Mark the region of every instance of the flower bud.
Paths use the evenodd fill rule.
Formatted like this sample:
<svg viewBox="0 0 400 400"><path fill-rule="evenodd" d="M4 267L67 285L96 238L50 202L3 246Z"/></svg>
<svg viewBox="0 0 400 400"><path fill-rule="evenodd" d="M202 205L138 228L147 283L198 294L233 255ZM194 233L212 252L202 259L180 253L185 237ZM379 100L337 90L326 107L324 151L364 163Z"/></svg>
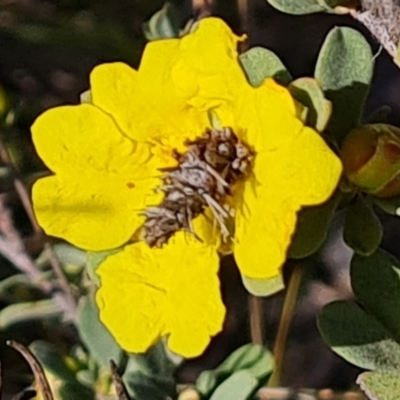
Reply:
<svg viewBox="0 0 400 400"><path fill-rule="evenodd" d="M195 389L191 388L185 388L179 395L178 400L200 400L200 396L198 392Z"/></svg>
<svg viewBox="0 0 400 400"><path fill-rule="evenodd" d="M344 141L341 151L341 156L345 174L351 183L365 192L380 197L387 197L400 194L400 128L386 124L370 124L362 126L351 131Z"/></svg>

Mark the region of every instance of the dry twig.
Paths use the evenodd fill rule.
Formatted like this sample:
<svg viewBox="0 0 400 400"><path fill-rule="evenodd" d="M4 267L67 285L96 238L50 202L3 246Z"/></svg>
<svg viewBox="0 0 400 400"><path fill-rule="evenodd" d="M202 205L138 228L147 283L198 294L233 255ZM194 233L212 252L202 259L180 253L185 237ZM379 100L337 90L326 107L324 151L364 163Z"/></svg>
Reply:
<svg viewBox="0 0 400 400"><path fill-rule="evenodd" d="M38 360L28 348L17 342L12 340L7 341L7 345L13 348L19 352L26 360L31 368L34 375L36 384L39 390L43 397L43 400L54 400L54 398L48 381L46 377L43 369Z"/></svg>
<svg viewBox="0 0 400 400"><path fill-rule="evenodd" d="M122 379L118 372L117 367L114 361L112 359L110 362L111 374L114 386L115 386L118 400L130 400L129 396Z"/></svg>

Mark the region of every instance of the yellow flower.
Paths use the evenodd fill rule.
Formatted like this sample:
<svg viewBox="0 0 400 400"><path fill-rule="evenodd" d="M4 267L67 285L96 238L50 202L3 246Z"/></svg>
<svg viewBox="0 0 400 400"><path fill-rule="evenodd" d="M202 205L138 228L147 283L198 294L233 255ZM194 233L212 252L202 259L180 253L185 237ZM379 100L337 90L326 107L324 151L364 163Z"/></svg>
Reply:
<svg viewBox="0 0 400 400"><path fill-rule="evenodd" d="M213 114L222 126L231 127L237 138L255 154L251 170L244 181L238 182L229 201L235 215L234 255L242 274L250 278L267 279L279 276L296 222L296 213L302 206L322 203L329 198L336 186L341 172L341 163L314 130L304 125L297 115L298 107L287 89L268 79L256 89L249 84L238 60L236 45L239 40L220 19L210 18L201 21L194 32L182 38L155 41L147 44L138 72L121 63L99 65L91 74L91 104L56 108L48 111L39 117L32 128L34 142L38 152L54 175L38 180L32 189L36 218L48 234L64 238L77 246L94 251L114 248L125 245L146 220L142 213L147 208L161 203L163 196L157 189L162 183L158 169L177 164L172 150L185 151L185 142L200 137L211 124L208 115ZM217 250L220 243L217 230L201 215L194 220L196 234L203 241L183 232L176 233L162 249L151 249L142 242L127 245L123 251L108 257L98 270L101 280L101 287L97 296L102 320L124 349L135 352L144 351L161 336L169 336L168 344L173 351L186 356L195 356L202 352L210 340L222 327L224 310L218 291L218 263Z"/></svg>

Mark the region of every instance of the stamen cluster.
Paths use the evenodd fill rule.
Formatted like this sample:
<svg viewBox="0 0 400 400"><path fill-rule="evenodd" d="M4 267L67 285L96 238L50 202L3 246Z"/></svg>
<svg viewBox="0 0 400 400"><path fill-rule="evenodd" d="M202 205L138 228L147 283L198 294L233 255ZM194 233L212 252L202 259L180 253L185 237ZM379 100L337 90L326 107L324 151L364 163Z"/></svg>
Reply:
<svg viewBox="0 0 400 400"><path fill-rule="evenodd" d="M214 216L221 228L223 234L227 237L229 233L224 221L230 216L225 204L227 196L231 194L231 189L235 182L247 173L252 159L252 153L244 144L240 142L231 128L225 127L219 129L208 129L201 138L186 143L187 151L181 154L176 151L174 156L178 163L176 167L164 169L163 184L159 189L166 193L161 205L149 208L145 212L146 220L141 231L142 238L150 247L160 247L167 242L174 233L180 230L189 231L197 237L193 229L192 220L204 211L207 206L212 210Z"/></svg>

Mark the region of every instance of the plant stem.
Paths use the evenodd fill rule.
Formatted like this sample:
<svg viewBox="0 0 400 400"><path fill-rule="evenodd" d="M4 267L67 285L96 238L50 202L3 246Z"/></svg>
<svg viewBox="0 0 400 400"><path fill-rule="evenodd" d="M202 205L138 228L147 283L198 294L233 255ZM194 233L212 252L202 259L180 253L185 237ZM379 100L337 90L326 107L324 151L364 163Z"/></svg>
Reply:
<svg viewBox="0 0 400 400"><path fill-rule="evenodd" d="M241 33L245 33L248 32L248 19L249 15L248 8L248 0L237 0L237 5L240 22Z"/></svg>
<svg viewBox="0 0 400 400"><path fill-rule="evenodd" d="M262 298L254 296L250 294L248 296L248 300L250 319L250 325L251 339L253 344L258 344L263 345L264 330L263 311L263 307Z"/></svg>
<svg viewBox="0 0 400 400"><path fill-rule="evenodd" d="M287 339L289 330L293 317L303 272L303 268L297 262L291 275L284 302L280 321L274 347L273 352L275 363L275 369L268 383L268 387L280 386L283 369Z"/></svg>

